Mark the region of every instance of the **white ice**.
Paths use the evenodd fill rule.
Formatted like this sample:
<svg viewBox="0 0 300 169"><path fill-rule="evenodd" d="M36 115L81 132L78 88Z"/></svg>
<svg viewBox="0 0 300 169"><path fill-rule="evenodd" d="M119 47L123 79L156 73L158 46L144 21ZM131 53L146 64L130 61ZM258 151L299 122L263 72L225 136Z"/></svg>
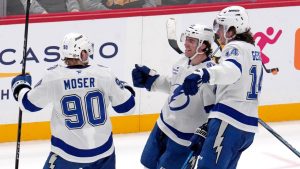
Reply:
<svg viewBox="0 0 300 169"><path fill-rule="evenodd" d="M271 134L262 127L260 126L254 142L250 148L245 151L242 155L237 168L240 169L300 169L300 158L287 148ZM139 161L143 147L148 137L149 132L144 133L124 134L114 135L114 141L116 149L116 153L117 169L141 169L143 168ZM20 166L19 169L40 169L42 168L50 150L50 144L49 140L41 141L33 141L21 142ZM271 127L292 145L295 149L300 150L300 121L294 121L290 122L268 123ZM15 151L16 143L0 143L0 169L13 169L15 162Z"/></svg>

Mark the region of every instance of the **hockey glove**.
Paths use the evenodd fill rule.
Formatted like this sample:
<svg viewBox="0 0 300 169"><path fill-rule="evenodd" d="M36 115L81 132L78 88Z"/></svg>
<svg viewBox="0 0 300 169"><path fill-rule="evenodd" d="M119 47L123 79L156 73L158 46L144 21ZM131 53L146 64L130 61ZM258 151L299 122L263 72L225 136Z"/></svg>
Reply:
<svg viewBox="0 0 300 169"><path fill-rule="evenodd" d="M198 85L200 85L202 83L206 83L208 82L210 77L208 71L205 69L198 69L193 73L185 78L184 82L182 86L183 86L183 88L185 95L195 95L198 91Z"/></svg>
<svg viewBox="0 0 300 169"><path fill-rule="evenodd" d="M18 101L19 92L22 90L20 89L27 88L31 89L31 82L32 84L31 76L28 74L24 74L26 75L19 75L13 78L11 84L11 89L13 93L13 95L16 101Z"/></svg>
<svg viewBox="0 0 300 169"><path fill-rule="evenodd" d="M132 78L134 86L140 88L146 88L149 92L151 89L151 87L154 82L159 76L156 72L156 71L149 68L147 66L135 64L135 68L132 71Z"/></svg>
<svg viewBox="0 0 300 169"><path fill-rule="evenodd" d="M207 123L204 124L198 128L197 127L196 131L193 136L192 136L190 140L191 144L187 147L190 149L195 152L194 153L194 154L199 155L202 149L203 144L207 136L207 129L208 131Z"/></svg>

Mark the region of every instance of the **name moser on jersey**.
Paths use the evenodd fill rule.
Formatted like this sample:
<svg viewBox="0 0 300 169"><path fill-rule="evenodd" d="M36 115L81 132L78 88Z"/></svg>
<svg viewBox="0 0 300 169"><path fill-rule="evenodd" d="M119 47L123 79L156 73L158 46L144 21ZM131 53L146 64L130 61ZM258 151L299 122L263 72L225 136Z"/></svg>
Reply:
<svg viewBox="0 0 300 169"><path fill-rule="evenodd" d="M43 169L54 167L72 169L75 168L115 168L115 154L112 135L112 128L110 120L107 110L110 103L117 113L126 114L133 112L135 104L134 91L128 84L118 79L107 67L96 65L88 65L88 57L93 54L93 45L84 35L76 33L70 33L65 36L63 40L62 53L66 66L56 65L48 69L44 77L37 84L32 90L31 87L31 77L28 73L24 76L20 75L12 79L12 90L22 109L32 112L38 111L50 103L54 104L51 119L51 151Z"/></svg>
<svg viewBox="0 0 300 169"><path fill-rule="evenodd" d="M65 90L80 88L86 88L95 87L95 78L91 77L86 77L88 78L84 78L70 79L64 80L64 84Z"/></svg>

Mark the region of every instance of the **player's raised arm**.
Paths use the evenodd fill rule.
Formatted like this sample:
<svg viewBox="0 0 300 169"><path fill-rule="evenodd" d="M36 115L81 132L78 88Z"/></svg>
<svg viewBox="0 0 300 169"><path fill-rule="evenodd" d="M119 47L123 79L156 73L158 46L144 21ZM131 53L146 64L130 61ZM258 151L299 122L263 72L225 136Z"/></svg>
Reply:
<svg viewBox="0 0 300 169"><path fill-rule="evenodd" d="M127 83L124 81L119 80L117 77L113 76L112 75L110 86L110 97L109 95L112 105L113 109L118 113L123 114L127 114L132 113L134 112L135 102L135 92L133 88Z"/></svg>

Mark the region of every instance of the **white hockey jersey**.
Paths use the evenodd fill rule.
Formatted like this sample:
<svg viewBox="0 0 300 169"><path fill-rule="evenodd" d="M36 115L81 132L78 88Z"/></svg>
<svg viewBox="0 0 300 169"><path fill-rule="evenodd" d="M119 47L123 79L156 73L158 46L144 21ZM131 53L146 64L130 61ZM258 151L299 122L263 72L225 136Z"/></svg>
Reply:
<svg viewBox="0 0 300 169"><path fill-rule="evenodd" d="M189 96L185 95L182 86L184 79L189 75L195 70L201 68L207 68L213 66L214 64L210 59L204 60L201 64L194 66L190 65L188 57L181 58L174 66L173 64L172 77L160 76L158 78L152 85L151 91L161 91L165 92L169 94L169 96L163 107L159 118L157 121L159 128L170 138L177 143L181 145L188 146L190 143L189 139L193 134L195 132L196 128L207 122L208 118L208 113L215 103L214 86L206 84L202 85L199 90L197 94L193 96Z"/></svg>
<svg viewBox="0 0 300 169"><path fill-rule="evenodd" d="M111 73L109 69L102 66L66 67L58 65L48 69L47 73L39 83L31 90L25 89L21 90L19 96L22 108L32 112L38 111L50 103L53 103L53 110L51 118L51 130L52 134L51 141L51 151L57 154L66 160L79 163L88 163L96 161L112 154L114 150L111 122L107 110L110 103L115 111L119 113L125 113L132 112L135 105L135 100L129 91L125 89L117 78Z"/></svg>
<svg viewBox="0 0 300 169"><path fill-rule="evenodd" d="M210 113L209 118L217 118L223 120L236 127L242 130L255 133L257 131L258 121L258 97L260 93L263 74L262 64L260 56L260 49L251 44L241 41L232 41L225 46L222 53L220 64L208 69L210 76L210 84L217 84L216 99L216 104Z"/></svg>

